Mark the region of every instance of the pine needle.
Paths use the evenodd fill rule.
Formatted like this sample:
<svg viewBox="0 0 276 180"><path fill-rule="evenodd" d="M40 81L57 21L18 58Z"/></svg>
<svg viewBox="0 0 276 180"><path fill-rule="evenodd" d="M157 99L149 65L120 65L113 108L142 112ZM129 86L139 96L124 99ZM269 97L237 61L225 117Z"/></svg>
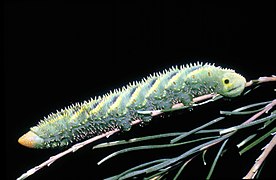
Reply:
<svg viewBox="0 0 276 180"><path fill-rule="evenodd" d="M214 124L220 121L220 120L224 119L224 117L221 117L217 118L199 127L192 130L185 134L183 134L171 140L171 143L174 143L194 133L204 128Z"/></svg>
<svg viewBox="0 0 276 180"><path fill-rule="evenodd" d="M248 145L241 150L239 152L240 155L242 155L246 152L254 147L266 139L272 135L270 134L272 134L276 132L276 127L274 128L270 131L265 134Z"/></svg>
<svg viewBox="0 0 276 180"><path fill-rule="evenodd" d="M208 174L206 178L206 179L210 179L214 170L214 169L221 154L225 146L229 139L228 140L227 138L221 146L215 158Z"/></svg>
<svg viewBox="0 0 276 180"><path fill-rule="evenodd" d="M120 154L121 154L133 151L144 150L148 150L164 148L174 147L186 144L202 141L204 140L215 139L221 136L212 136L210 137L206 137L192 140L180 143L172 144L154 145L139 146L135 147L128 148L120 150L111 154L107 156L97 163L99 165L106 161L107 160Z"/></svg>

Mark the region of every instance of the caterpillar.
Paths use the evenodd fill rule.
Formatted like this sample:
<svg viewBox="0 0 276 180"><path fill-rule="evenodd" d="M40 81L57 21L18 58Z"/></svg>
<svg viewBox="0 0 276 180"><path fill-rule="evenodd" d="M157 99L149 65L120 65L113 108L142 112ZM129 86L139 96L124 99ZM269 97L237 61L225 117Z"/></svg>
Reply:
<svg viewBox="0 0 276 180"><path fill-rule="evenodd" d="M160 110L170 109L175 103L181 103L187 106L191 106L193 102L193 98L203 95L212 93L216 93L226 97L235 97L240 95L244 90L246 82L245 78L231 69L224 68L207 63L203 64L198 62L193 64L183 65L179 67L175 66L161 72L154 73L139 81L134 81L119 89L116 89L99 97L93 98L87 101L81 103L77 103L49 115L42 120L35 126L31 127L29 131L18 139L18 143L30 148L52 148L65 146L118 128L122 131L129 131L131 127L131 122L135 120L139 119L143 122L151 122L152 116L147 114L139 113L139 111Z"/></svg>

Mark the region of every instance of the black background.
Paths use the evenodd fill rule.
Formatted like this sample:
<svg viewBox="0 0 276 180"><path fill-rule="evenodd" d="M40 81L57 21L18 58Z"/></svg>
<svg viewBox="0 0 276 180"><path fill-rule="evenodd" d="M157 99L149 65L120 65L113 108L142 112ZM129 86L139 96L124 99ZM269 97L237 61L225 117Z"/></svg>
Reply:
<svg viewBox="0 0 276 180"><path fill-rule="evenodd" d="M275 74L275 31L275 3L271 1L240 3L215 3L195 1L188 3L180 1L148 1L144 2L136 1L123 1L95 3L80 1L7 1L4 8L4 41L5 103L6 179L14 179L29 169L61 151L60 149L50 150L37 150L25 148L17 143L17 139L47 114L76 102L82 101L107 92L112 89L121 87L131 81L138 80L151 73L176 65L199 61L215 63L224 67L232 68L243 75L248 79L252 79L262 76ZM155 157L160 153L166 154L166 150L156 151L146 151L142 153L132 153L128 156L120 156L100 166L95 164L114 149L91 150L92 144L58 161L34 175L29 179L56 178L75 178L100 179L117 173L140 162L144 159ZM218 116L218 109L228 110L239 107L244 104L272 99L275 93L271 87L265 86L248 96L237 98L231 101L221 101L196 109L191 112L184 112L179 115L166 118L157 118L145 127L135 127L129 132L120 134L110 138L112 140L162 133L188 130L199 125L193 122L206 122ZM244 176L260 153L261 146L251 152L251 156L239 158L235 149L218 167L214 177L233 177L240 178ZM198 160L198 166L195 162L187 170L192 176L205 178L217 149L210 151L210 160L208 166L203 166L202 160ZM276 165L270 159L265 167L262 177L272 177L273 172L268 168ZM171 156L180 155L178 151L171 151ZM275 153L270 157L275 159Z"/></svg>

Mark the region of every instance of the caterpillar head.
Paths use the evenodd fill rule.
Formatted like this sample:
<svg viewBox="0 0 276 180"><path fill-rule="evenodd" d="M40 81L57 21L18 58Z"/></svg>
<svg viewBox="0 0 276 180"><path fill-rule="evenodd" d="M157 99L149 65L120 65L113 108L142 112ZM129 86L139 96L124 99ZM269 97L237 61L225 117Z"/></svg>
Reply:
<svg viewBox="0 0 276 180"><path fill-rule="evenodd" d="M226 97L235 97L240 95L243 91L245 87L246 83L246 79L242 76L234 71L225 70L221 77L219 84L218 93Z"/></svg>

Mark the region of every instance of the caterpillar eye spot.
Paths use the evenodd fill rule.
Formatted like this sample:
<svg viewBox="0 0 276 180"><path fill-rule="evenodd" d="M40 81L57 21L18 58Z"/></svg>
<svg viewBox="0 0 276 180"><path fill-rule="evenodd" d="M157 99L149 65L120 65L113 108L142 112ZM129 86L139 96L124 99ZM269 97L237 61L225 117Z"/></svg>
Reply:
<svg viewBox="0 0 276 180"><path fill-rule="evenodd" d="M230 80L229 82L229 79L225 79L224 82L224 84L229 84Z"/></svg>

